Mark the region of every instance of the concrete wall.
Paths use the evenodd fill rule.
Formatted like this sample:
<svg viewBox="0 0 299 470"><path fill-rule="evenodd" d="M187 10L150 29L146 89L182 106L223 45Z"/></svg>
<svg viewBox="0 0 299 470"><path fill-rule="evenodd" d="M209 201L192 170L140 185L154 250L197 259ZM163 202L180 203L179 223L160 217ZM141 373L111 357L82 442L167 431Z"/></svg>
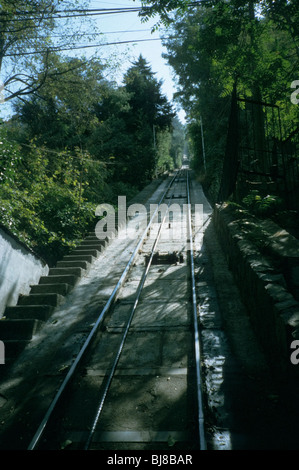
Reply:
<svg viewBox="0 0 299 470"><path fill-rule="evenodd" d="M14 306L17 302L20 294L28 294L30 290L30 285L38 283L41 276L48 274L49 268L47 264L13 236L5 229L0 227L0 318L3 316L6 306Z"/></svg>

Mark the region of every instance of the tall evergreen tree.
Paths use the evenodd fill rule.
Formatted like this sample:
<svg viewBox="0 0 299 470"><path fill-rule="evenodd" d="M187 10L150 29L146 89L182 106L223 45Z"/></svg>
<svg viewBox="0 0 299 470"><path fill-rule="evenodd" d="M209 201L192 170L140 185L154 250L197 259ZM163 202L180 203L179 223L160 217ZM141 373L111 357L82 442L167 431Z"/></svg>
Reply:
<svg viewBox="0 0 299 470"><path fill-rule="evenodd" d="M135 143L133 153L130 159L130 165L127 176L131 182L136 179L143 184L147 179L151 179L155 172L157 136L160 131L164 131L171 128L172 120L175 114L170 104L167 99L162 93L161 89L162 85L155 77L149 65L141 54L138 59L128 70L124 78L124 87L129 96L129 101L130 111L126 117L127 130L133 138Z"/></svg>

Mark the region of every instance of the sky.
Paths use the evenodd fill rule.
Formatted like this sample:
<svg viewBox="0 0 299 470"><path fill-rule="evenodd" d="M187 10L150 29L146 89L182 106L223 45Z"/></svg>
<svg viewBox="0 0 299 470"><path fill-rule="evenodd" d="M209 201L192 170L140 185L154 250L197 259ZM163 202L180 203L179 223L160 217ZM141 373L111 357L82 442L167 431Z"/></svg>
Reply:
<svg viewBox="0 0 299 470"><path fill-rule="evenodd" d="M162 53L167 52L159 39L163 34L162 30L151 34L151 28L158 20L158 16L145 23L141 22L137 12L126 12L118 14L113 14L98 16L92 16L91 19L98 32L104 33L104 37L96 36L98 37L91 42L95 44L128 41L142 40L143 42L98 47L96 52L99 58L106 57L109 62L109 56L114 55L118 64L111 72L107 78L115 80L120 84L124 73L139 56L141 54L149 64L157 79L162 82L162 92L171 102L176 89L172 69L167 65L167 61L162 58ZM88 9L134 8L141 7L141 1L125 0L105 1L93 0L89 0ZM74 54L92 56L95 50L92 48L74 50ZM177 108L177 104L174 104L175 108L182 123L185 123L185 113ZM143 41L148 39L157 39L154 41ZM1 104L3 112L5 105ZM72 55L68 51L67 55Z"/></svg>
<svg viewBox="0 0 299 470"><path fill-rule="evenodd" d="M151 29L158 20L158 16L143 24L137 13L130 13L120 14L100 17L95 21L99 30L105 33L110 31L110 34L104 34L108 42L125 41L151 39L158 39L153 41L145 41L134 44L120 45L114 46L114 51L119 55L124 57L123 68L120 72L121 76L131 65L130 60L134 60L138 58L140 54L145 58L151 67L152 71L156 73L156 78L163 83L162 87L162 91L167 97L170 102L176 90L173 70L168 65L166 60L162 58L162 53L167 52L166 48L162 46L162 40L157 40L163 35L163 31L158 31L152 34ZM141 6L141 1L125 0L116 0L113 2L94 0L90 0L90 8L132 8ZM177 113L183 123L185 119L185 113L181 110ZM112 33L116 31L122 31L119 33ZM128 58L125 57L128 53Z"/></svg>

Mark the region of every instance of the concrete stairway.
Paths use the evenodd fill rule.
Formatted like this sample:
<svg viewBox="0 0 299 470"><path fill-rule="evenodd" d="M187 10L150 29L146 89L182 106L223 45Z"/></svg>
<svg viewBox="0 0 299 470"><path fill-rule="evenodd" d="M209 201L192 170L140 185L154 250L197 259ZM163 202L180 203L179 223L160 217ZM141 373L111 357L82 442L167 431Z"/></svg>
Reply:
<svg viewBox="0 0 299 470"><path fill-rule="evenodd" d="M0 320L0 339L5 343L5 362L8 363L14 360L32 339L34 336L53 313L54 309L63 303L66 297L76 285L79 280L103 251L109 242L115 235L115 233L107 234L106 240L99 240L96 236L95 232L91 232L70 254L64 256L61 261L57 262L56 267L50 269L48 275L40 278L38 285L31 286L30 294L26 295L20 295L16 306L7 306L3 316Z"/></svg>
<svg viewBox="0 0 299 470"><path fill-rule="evenodd" d="M105 248L115 237L118 231L117 220L115 232L107 233L105 240L101 240L96 236L95 231L89 233L82 241L80 245L69 254L64 256L62 260L57 262L56 267L50 269L48 275L40 278L38 285L31 286L29 295L21 295L16 306L7 306L3 316L0 320L0 340L4 342L5 346L5 362L9 362L14 360L32 339L51 315L57 306L61 305L71 290L75 287L79 280L90 267L95 260ZM135 196L128 204L138 203L145 204L161 183L161 179L156 179ZM119 228L123 228L122 224Z"/></svg>

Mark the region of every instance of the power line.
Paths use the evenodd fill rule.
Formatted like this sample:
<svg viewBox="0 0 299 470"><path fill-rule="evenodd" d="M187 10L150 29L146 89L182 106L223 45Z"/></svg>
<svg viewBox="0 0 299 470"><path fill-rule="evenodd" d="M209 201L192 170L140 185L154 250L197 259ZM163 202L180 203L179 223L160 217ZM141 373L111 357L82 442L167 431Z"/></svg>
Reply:
<svg viewBox="0 0 299 470"><path fill-rule="evenodd" d="M112 31L106 31L94 33L80 33L80 37L87 36L93 36L113 34L135 33L142 32L149 32L152 30L149 28L147 29L128 30ZM57 35L51 35L51 37L61 37L61 34ZM66 35L62 36L65 37L65 36Z"/></svg>
<svg viewBox="0 0 299 470"><path fill-rule="evenodd" d="M58 19L70 19L78 17L100 16L104 15L125 13L132 12L139 12L141 9L135 9L120 9L117 11L111 10L111 9L96 13L81 13L74 15L55 16L51 15L47 17L19 18L13 18L7 19L1 18L1 15L5 14L5 12L0 13L0 24L5 23L7 24L16 22L21 23L25 23L24 28L25 30L32 29L37 29L43 27L43 22L47 20ZM7 29L6 31L2 29L2 33L10 33L19 32L21 29L15 30ZM32 21L41 21L37 24L27 24ZM89 9L84 11L89 12Z"/></svg>
<svg viewBox="0 0 299 470"><path fill-rule="evenodd" d="M41 20L45 21L46 20L59 19L79 17L94 16L99 16L115 14L141 12L141 7L135 8L106 9L80 10L65 10L55 11L51 14L47 16L43 16L43 13L29 12L25 12L15 13L15 15L19 15L24 17L18 18L10 18L6 19L1 17L1 15L6 14L6 12L1 12L0 16L0 21L5 23L10 22L25 22L24 16L29 15L41 15L39 16L33 16L28 18L28 21ZM70 15L66 15L65 13L75 13Z"/></svg>
<svg viewBox="0 0 299 470"><path fill-rule="evenodd" d="M77 9L79 8L74 9L54 10L51 12L54 14L65 13L95 13L118 12L135 11L139 11L143 8L141 7L123 7L119 8L104 8L82 9ZM28 15L41 14L46 10L40 11L33 10L29 11L20 11L22 10L12 13L15 15ZM11 15L11 13L9 12L3 11L2 10L1 15Z"/></svg>
<svg viewBox="0 0 299 470"><path fill-rule="evenodd" d="M113 34L139 33L150 32L152 32L150 28L146 29L128 30L112 31L94 32L86 33L88 32L83 33L79 33L80 38L91 36L101 36ZM72 37L75 35L71 34L51 34L50 36L48 35L44 36L40 35L33 36L32 39L41 39L39 40L50 38L48 37L55 38L61 38Z"/></svg>
<svg viewBox="0 0 299 470"><path fill-rule="evenodd" d="M52 52L59 52L75 50L82 49L100 47L110 46L115 45L119 45L132 43L136 43L152 41L159 41L179 38L179 36L172 37L153 38L134 40L120 41L108 43L98 44L93 44L77 46L69 47L54 47L37 51L17 53L6 54L5 57L15 57L29 55L34 55L47 53Z"/></svg>
<svg viewBox="0 0 299 470"><path fill-rule="evenodd" d="M112 8L90 9L75 9L55 10L46 16L42 16L46 13L43 11L39 12L33 11L23 11L15 12L13 16L23 16L22 18L10 18L6 19L1 16L6 15L12 14L4 11L0 12L0 18L0 22L8 22L15 21L20 22L24 21L24 16L28 15L34 15L28 19L31 20L41 20L71 18L83 16L98 16L114 14L131 13L146 13L146 11L151 11L151 7L123 7L121 8ZM203 2L206 2L210 0L203 0L199 1L191 2L186 6L190 7L197 6ZM72 13L72 15L67 14L65 13Z"/></svg>

